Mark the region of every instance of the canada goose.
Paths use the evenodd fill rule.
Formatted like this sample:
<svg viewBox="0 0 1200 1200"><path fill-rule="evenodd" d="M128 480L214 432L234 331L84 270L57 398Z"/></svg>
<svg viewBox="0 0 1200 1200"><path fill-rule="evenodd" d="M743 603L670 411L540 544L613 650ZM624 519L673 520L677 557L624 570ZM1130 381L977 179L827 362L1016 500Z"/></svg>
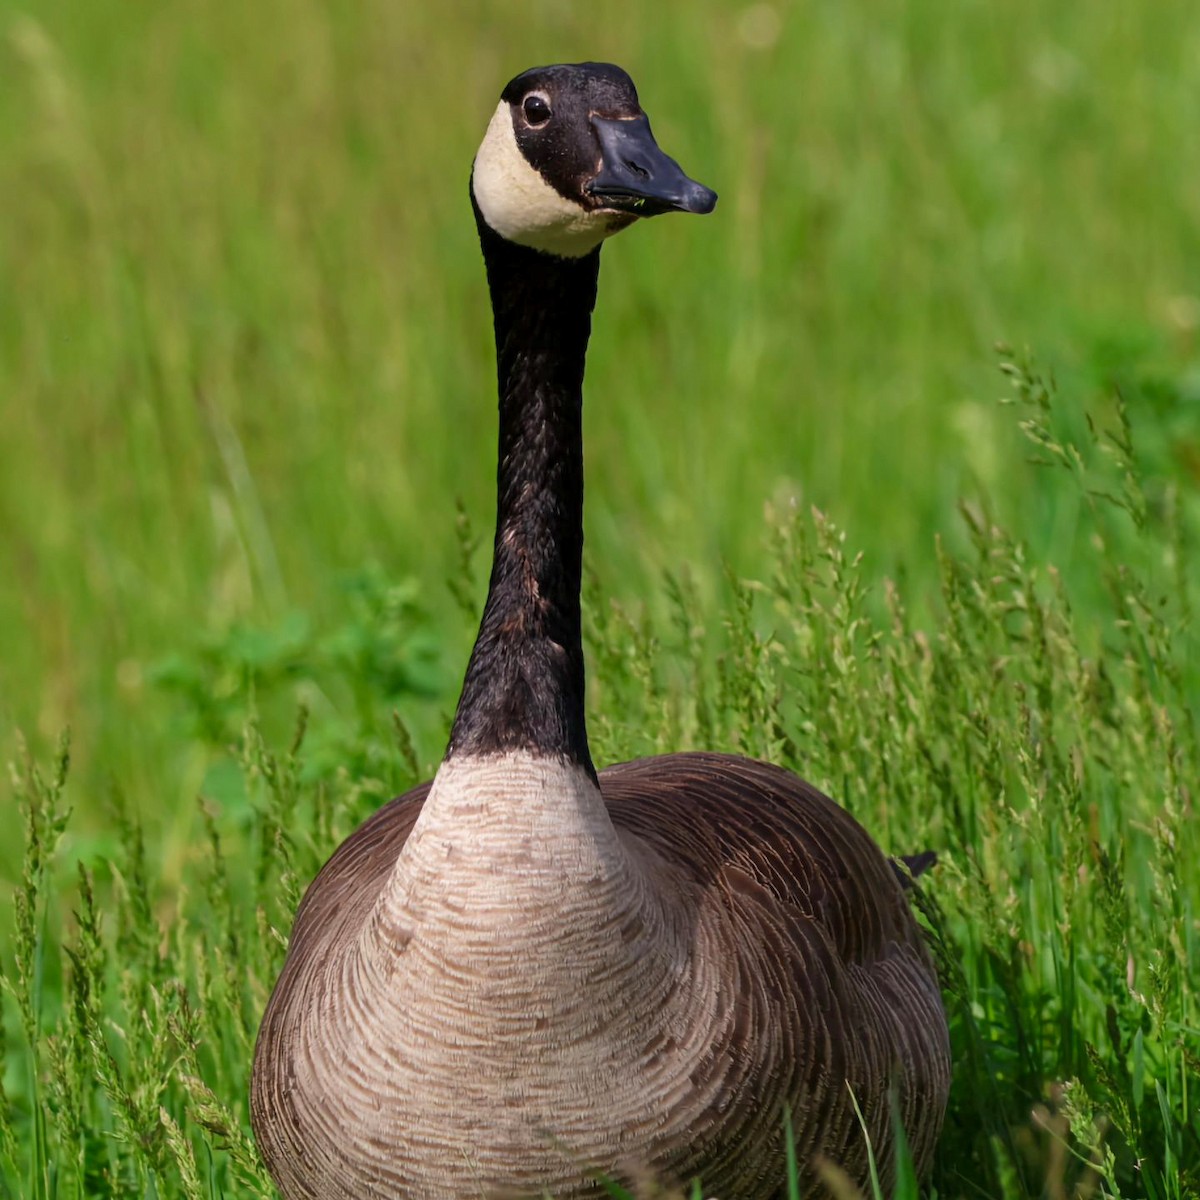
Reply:
<svg viewBox="0 0 1200 1200"><path fill-rule="evenodd" d="M865 831L841 808L787 770L723 754L683 753L624 763L595 774L586 739L580 619L582 504L581 387L603 239L644 215L711 211L717 199L657 147L629 76L612 65L589 63L527 70L506 87L473 164L471 191L494 311L500 414L497 522L489 593L445 755L434 779L380 809L336 851L305 894L257 1042L252 1085L253 1126L265 1161L286 1200L597 1195L597 1173L627 1177L642 1170L683 1183L697 1175L722 1200L771 1198L784 1178L783 1112L790 1109L806 1195L821 1194L812 1161L825 1154L863 1184L869 1173L859 1106L886 1186L890 1186L893 1096L919 1170L927 1166L942 1120L949 1079L948 1034L935 974L896 872Z"/></svg>

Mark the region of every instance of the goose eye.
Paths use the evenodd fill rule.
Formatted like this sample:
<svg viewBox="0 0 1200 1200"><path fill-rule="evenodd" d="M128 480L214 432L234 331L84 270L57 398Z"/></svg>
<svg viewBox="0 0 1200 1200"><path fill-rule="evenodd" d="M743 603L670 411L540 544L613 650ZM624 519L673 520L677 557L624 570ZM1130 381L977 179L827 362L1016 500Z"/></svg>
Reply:
<svg viewBox="0 0 1200 1200"><path fill-rule="evenodd" d="M539 126L545 124L551 117L551 110L548 102L544 97L534 94L525 98L523 105L524 116L531 126Z"/></svg>

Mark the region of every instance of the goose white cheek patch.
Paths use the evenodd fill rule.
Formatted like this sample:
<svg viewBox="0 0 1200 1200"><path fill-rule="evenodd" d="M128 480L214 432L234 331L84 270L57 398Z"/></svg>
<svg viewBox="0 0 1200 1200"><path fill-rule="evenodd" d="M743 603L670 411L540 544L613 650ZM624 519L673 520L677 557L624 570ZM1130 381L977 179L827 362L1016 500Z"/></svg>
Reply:
<svg viewBox="0 0 1200 1200"><path fill-rule="evenodd" d="M502 100L492 117L474 163L472 179L476 201L487 224L505 240L562 257L580 257L590 252L606 237L627 223L619 213L589 210L558 193L525 158L516 142L510 105Z"/></svg>

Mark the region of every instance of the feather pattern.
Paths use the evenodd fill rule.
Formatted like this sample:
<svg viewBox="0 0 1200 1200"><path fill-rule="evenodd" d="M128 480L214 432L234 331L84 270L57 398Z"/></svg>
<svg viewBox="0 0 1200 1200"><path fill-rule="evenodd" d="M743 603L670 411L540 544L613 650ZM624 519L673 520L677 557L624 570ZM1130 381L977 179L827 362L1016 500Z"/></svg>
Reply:
<svg viewBox="0 0 1200 1200"><path fill-rule="evenodd" d="M648 1169L684 1183L699 1172L708 1193L748 1199L772 1197L783 1176L782 1113L792 1110L805 1195L823 1195L812 1164L823 1154L862 1182L867 1178L866 1142L850 1093L862 1109L886 1191L892 1180L892 1107L894 1098L919 1171L930 1161L949 1082L948 1038L935 976L896 872L862 827L839 806L791 773L764 763L727 755L692 752L609 766L598 778L610 822L656 903L623 918L646 923L670 960L667 986L653 985L644 949L629 958L652 994L651 1019L631 1035L615 1012L592 1006L577 1031L588 1065L577 1085L547 1107L543 1097L532 1104L546 1125L504 1129L488 1102L483 1114L470 1114L470 1088L456 1071L423 1070L418 1101L445 1135L442 1142L412 1141L408 1125L377 1138L378 1156L363 1175L360 1146L313 1137L314 1113L331 1114L331 1128L362 1122L353 1096L292 1077L273 1077L274 1096L255 1091L255 1108L273 1113L263 1151L289 1197L524 1195L546 1187L556 1196L600 1195L592 1168ZM345 948L369 926L431 787L426 783L383 807L340 847L310 887L297 915L288 961L262 1028L260 1053L285 1055L317 994L323 1010L342 987ZM360 989L361 1042L373 1045L371 1061L388 1060L378 1044L390 1031ZM363 1082L376 1110L387 1105L398 1085L385 1074ZM297 1161L320 1183L288 1190L280 1165ZM598 1088L605 1067L597 1048L628 1071L624 1086ZM543 962L524 955L509 967L536 989ZM604 1114L598 1138L588 1122L597 1107ZM563 956L557 938L548 965Z"/></svg>

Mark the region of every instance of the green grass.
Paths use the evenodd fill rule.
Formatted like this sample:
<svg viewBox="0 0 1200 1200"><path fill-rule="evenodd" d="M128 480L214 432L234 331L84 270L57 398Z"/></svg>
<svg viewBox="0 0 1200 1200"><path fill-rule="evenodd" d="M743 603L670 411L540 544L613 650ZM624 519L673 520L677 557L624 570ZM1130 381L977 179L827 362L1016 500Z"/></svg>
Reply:
<svg viewBox="0 0 1200 1200"><path fill-rule="evenodd" d="M712 219L655 221L607 247L587 386L590 722L597 761L701 745L780 760L844 801L888 849L940 851L920 901L941 961L955 1044L955 1091L933 1185L940 1196L1200 1196L1195 790L1200 657L1194 626L1200 463L1200 147L1200 11L1182 0L1143 5L955 4L657 5L618 16L581 5L198 3L0 5L0 744L17 765L4 807L26 814L26 835L0 844L0 877L17 901L0 919L4 996L0 1195L269 1196L248 1137L244 1093L252 1040L299 892L331 848L383 799L429 773L439 756L481 598L495 450L488 310L465 190L467 166L502 82L532 62L608 56L632 70L663 145L723 197ZM69 774L54 747L72 729Z"/></svg>

